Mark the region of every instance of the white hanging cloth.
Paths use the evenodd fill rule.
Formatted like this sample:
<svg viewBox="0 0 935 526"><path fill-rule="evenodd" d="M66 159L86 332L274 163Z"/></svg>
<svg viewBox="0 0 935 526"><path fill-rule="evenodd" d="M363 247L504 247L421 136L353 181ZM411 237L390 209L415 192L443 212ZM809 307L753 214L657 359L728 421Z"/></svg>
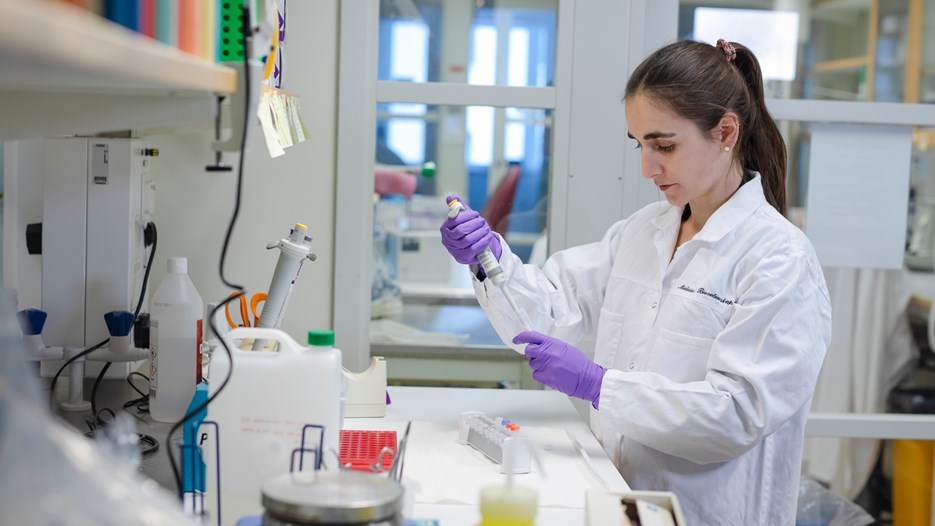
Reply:
<svg viewBox="0 0 935 526"><path fill-rule="evenodd" d="M910 297L903 270L832 268L824 271L832 303L832 340L816 388L811 408L812 413L866 413L885 412L886 396L912 364L917 352L909 327L906 312ZM833 491L851 498L856 497L866 484L877 458L880 440L866 439L806 438L802 471L814 478L830 484Z"/></svg>

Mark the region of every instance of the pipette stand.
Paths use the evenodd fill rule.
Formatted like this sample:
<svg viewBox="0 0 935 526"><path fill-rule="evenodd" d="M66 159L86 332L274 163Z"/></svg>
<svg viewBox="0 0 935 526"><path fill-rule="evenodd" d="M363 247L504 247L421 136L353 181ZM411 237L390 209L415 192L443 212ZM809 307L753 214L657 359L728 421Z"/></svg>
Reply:
<svg viewBox="0 0 935 526"><path fill-rule="evenodd" d="M384 417L386 412L387 365L384 357L372 357L370 366L366 370L359 373L354 373L344 369L343 373L348 383L348 390L344 408L344 417L349 418L361 418Z"/></svg>

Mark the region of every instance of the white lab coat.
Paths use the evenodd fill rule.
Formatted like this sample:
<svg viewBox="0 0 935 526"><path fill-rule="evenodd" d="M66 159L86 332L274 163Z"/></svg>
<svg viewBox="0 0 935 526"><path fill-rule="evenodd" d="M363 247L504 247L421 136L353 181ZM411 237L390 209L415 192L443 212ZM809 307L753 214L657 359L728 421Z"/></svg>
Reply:
<svg viewBox="0 0 935 526"><path fill-rule="evenodd" d="M593 345L595 362L608 368L601 387L599 410L592 410L590 426L630 486L637 490L667 490L677 494L690 525L790 525L794 523L805 422L816 381L830 340L831 312L827 288L813 248L803 233L766 202L758 173L711 216L702 230L672 256L683 209L657 202L612 226L601 241L555 253L542 268L522 264L505 243L501 262L515 300L529 315L535 329L586 349ZM474 282L477 298L505 343L522 329L501 293L488 280Z"/></svg>

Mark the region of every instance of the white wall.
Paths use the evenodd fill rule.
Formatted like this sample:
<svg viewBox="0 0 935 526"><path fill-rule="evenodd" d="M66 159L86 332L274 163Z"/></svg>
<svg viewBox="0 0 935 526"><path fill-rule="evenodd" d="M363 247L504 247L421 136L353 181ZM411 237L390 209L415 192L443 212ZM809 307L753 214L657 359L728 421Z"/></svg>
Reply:
<svg viewBox="0 0 935 526"><path fill-rule="evenodd" d="M41 307L41 256L27 254L25 234L27 224L41 223L43 216L42 196L43 188L43 177L19 177L21 171L25 174L31 174L35 167L41 166L42 144L41 140L10 141L4 144L4 185L3 258L3 286L8 289L16 290L18 309Z"/></svg>
<svg viewBox="0 0 935 526"><path fill-rule="evenodd" d="M332 290L334 263L334 210L338 0L317 0L313 2L289 2L287 16L287 40L284 53L283 89L301 96L302 116L312 136L308 141L288 149L286 155L271 160L258 129L254 129L245 164L242 208L230 244L225 270L227 280L244 285L250 294L267 289L280 251L266 251L266 244L286 236L295 222L308 225L317 261L306 264L291 297L282 328L303 344L307 329L332 329ZM236 173L205 172L204 167L214 160L209 146L214 132L205 131L156 136L149 139L161 152L151 168L157 189L155 220L159 234L158 251L151 278L151 293L164 276L168 256L186 256L189 260L189 273L205 302L220 301L230 293L218 277L219 257L225 231L233 209ZM225 154L225 163L236 166L237 154Z"/></svg>
<svg viewBox="0 0 935 526"><path fill-rule="evenodd" d="M612 224L630 215L649 203L662 199L653 184L641 176L639 153L627 138L623 99L629 73L651 52L676 39L678 1L674 0L633 0L626 2L611 0L576 1L573 64L574 75L569 79L571 93L570 112L570 135L568 143L569 167L567 175L558 173L554 177L567 177L566 195L552 195L552 214L558 206L568 206L564 225L557 225L557 232L564 228L564 238L551 239L550 251L599 240Z"/></svg>

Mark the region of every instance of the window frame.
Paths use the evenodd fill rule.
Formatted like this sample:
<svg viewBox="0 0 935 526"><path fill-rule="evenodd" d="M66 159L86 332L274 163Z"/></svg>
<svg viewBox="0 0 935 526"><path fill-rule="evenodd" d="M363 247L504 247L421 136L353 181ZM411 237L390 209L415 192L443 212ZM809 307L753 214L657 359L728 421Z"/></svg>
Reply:
<svg viewBox="0 0 935 526"><path fill-rule="evenodd" d="M552 123L547 227L549 252L598 239L611 224L658 198L655 188L641 180L638 152L626 147L626 128L621 97L627 76L649 52L676 38L677 0L558 0L553 87L479 86L450 83L418 84L377 80L378 54L379 0L356 0L340 2L340 19L337 140L333 318L337 347L342 349L345 367L360 372L370 364L370 282L372 247L372 199L377 103L407 102L433 105L515 107L551 110ZM452 2L458 16L466 16L467 3Z"/></svg>

